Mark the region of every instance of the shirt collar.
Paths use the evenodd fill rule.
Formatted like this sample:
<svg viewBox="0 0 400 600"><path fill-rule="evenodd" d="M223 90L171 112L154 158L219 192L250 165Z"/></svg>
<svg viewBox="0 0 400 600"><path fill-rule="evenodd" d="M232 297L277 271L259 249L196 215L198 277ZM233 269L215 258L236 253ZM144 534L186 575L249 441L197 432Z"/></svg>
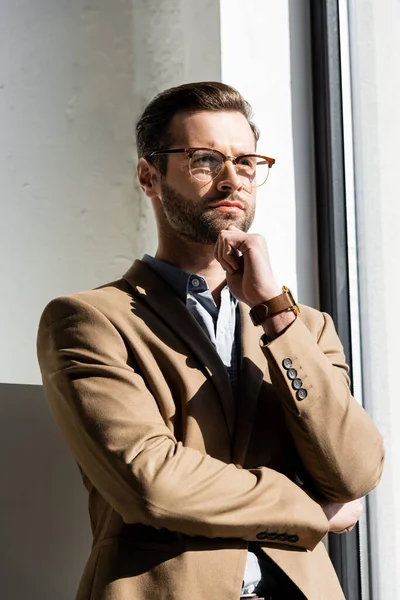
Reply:
<svg viewBox="0 0 400 600"><path fill-rule="evenodd" d="M145 263L172 288L179 298L186 304L187 298L187 290L191 273L186 272L171 264L146 254L145 254L141 260Z"/></svg>
<svg viewBox="0 0 400 600"><path fill-rule="evenodd" d="M162 260L158 259L147 254L144 254L142 261L145 263L172 288L179 298L187 305L187 301L189 282L192 277L195 277L199 279L203 279L202 277L196 274L190 273L183 270ZM226 285L224 289L228 287Z"/></svg>

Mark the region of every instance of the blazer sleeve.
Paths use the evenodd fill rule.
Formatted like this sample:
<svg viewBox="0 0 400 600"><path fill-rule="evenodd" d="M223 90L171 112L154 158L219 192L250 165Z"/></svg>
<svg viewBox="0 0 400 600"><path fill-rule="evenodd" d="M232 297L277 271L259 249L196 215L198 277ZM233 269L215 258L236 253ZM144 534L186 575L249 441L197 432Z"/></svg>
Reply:
<svg viewBox="0 0 400 600"><path fill-rule="evenodd" d="M286 533L290 545L312 550L327 532L328 522L319 504L285 476L268 468L245 470L201 453L177 441L163 420L154 398L141 375L128 362L128 350L120 333L101 311L76 296L54 300L44 311L38 332L38 353L45 393L56 421L76 460L93 485L126 523L141 523L193 536L241 538L248 541L261 541L268 531Z"/></svg>
<svg viewBox="0 0 400 600"><path fill-rule="evenodd" d="M304 322L300 317L279 337L262 347L269 364L271 380L279 390L285 412L286 421L292 435L299 457L319 496L333 502L342 503L367 495L378 483L383 469L384 451L382 437L366 412L351 394L347 366L342 346L330 315L305 307ZM294 369L304 391L300 394L293 384L294 372L289 371L288 366Z"/></svg>

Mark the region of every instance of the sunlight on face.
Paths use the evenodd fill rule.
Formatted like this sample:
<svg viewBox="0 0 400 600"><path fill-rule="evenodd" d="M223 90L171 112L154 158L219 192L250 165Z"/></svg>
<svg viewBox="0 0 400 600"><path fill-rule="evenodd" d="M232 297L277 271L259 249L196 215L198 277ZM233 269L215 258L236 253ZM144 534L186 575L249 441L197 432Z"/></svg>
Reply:
<svg viewBox="0 0 400 600"><path fill-rule="evenodd" d="M255 189L245 189L231 161L227 161L226 166L214 180L205 184L193 178L189 173L188 158L185 154L168 155L167 174L162 178L161 189L161 198L164 214L170 226L177 235L190 241L207 244L214 244L220 232L232 224L247 232L254 219L255 207ZM216 149L229 156L234 156L255 152L255 141L253 133L245 117L239 112L209 112L204 111L195 113L178 113L172 120L170 130L173 141L171 148L204 147ZM236 210L214 205L223 202L237 204Z"/></svg>

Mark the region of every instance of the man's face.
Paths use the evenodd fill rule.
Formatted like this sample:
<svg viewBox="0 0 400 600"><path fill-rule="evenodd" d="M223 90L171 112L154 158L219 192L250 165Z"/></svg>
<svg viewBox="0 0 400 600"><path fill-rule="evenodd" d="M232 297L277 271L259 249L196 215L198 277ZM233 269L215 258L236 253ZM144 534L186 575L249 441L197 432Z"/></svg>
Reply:
<svg viewBox="0 0 400 600"><path fill-rule="evenodd" d="M161 202L164 215L170 227L176 235L192 242L207 244L215 244L220 232L232 224L244 231L248 230L254 219L255 207L255 190L245 186L236 173L235 167L229 159L214 181L204 183L192 177L189 171L189 159L184 153L167 156L167 173L161 180ZM172 148L201 147L216 149L229 156L236 156L255 152L255 141L253 133L246 119L240 112L213 112L177 113L171 123L170 131L173 141ZM224 201L224 205L214 206Z"/></svg>

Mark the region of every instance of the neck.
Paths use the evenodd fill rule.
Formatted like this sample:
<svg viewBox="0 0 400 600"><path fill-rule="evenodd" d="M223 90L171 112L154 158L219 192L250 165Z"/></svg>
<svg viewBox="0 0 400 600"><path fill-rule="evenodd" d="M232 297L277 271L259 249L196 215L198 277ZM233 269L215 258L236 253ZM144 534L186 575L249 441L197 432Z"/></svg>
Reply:
<svg viewBox="0 0 400 600"><path fill-rule="evenodd" d="M180 238L175 237L170 240L164 236L159 238L159 244L156 254L156 258L169 263L185 271L201 275L206 280L215 301L219 304L220 291L224 287L226 279L226 274L219 262L214 257L214 246L190 242Z"/></svg>

